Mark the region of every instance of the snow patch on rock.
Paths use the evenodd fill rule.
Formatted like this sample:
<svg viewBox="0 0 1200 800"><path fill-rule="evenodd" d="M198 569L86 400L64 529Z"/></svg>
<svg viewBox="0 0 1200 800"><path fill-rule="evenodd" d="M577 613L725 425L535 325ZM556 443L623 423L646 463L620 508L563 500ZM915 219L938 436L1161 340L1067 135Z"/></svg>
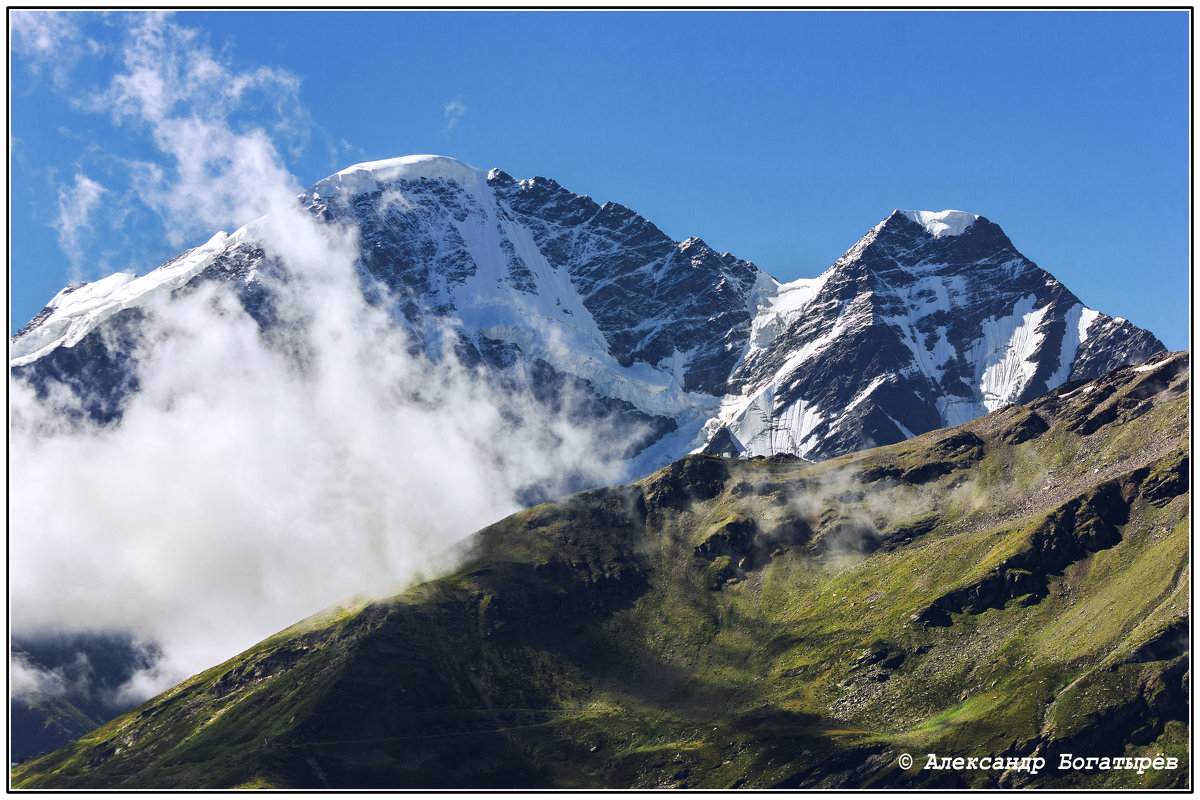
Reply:
<svg viewBox="0 0 1200 800"><path fill-rule="evenodd" d="M900 210L906 217L920 225L929 233L936 238L961 235L971 225L977 220L978 216L967 212L955 210L946 210L937 212L914 210Z"/></svg>
<svg viewBox="0 0 1200 800"><path fill-rule="evenodd" d="M1044 336L1040 328L1048 307L1034 308L1037 297L1031 294L1021 299L1016 305L1012 314L1002 318L990 318L984 322L983 337L971 351L982 367L979 386L982 396L982 404L990 413L1012 402L1028 384L1037 369L1037 363L1032 358Z"/></svg>
<svg viewBox="0 0 1200 800"><path fill-rule="evenodd" d="M347 168L319 182L315 188L319 194L329 194L336 188L351 195L370 190L371 186L403 179L445 179L457 182L468 189L486 182L487 173L464 162L448 157L436 155L412 155L395 158L361 163Z"/></svg>
<svg viewBox="0 0 1200 800"><path fill-rule="evenodd" d="M208 266L233 238L224 232L219 232L208 241L141 277L126 273L118 273L97 281L64 289L49 302L46 308L52 311L35 327L12 340L10 347L10 367L19 367L35 361L60 346L72 347L103 321L122 310L143 305L152 298L181 287Z"/></svg>

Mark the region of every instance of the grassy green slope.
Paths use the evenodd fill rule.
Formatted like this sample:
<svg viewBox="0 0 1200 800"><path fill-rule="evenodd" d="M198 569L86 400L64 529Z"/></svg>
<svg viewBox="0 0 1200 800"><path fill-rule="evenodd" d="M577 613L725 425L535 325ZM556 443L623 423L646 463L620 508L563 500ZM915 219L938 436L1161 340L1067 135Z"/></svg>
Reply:
<svg viewBox="0 0 1200 800"><path fill-rule="evenodd" d="M817 464L782 458L731 461L710 456L690 456L629 487L597 490L523 511L475 535L458 571L384 601L364 602L315 617L190 680L49 756L14 769L14 787L405 787L1188 786L1189 474L1187 354L1061 389L1025 407L1014 406L958 428ZM928 752L951 757L1042 755L1049 762L1040 774L971 769L922 770ZM1059 754L1179 758L1176 770L1059 771ZM897 765L901 752L916 758L910 770Z"/></svg>

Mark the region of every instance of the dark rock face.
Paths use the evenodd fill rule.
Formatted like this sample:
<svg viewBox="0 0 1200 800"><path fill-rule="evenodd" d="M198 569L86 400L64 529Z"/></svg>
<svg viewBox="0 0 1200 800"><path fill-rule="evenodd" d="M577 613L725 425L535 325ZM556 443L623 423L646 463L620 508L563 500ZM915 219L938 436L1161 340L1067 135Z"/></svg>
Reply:
<svg viewBox="0 0 1200 800"><path fill-rule="evenodd" d="M659 506L680 510L693 502L711 499L722 491L729 474L727 466L720 457L709 455L692 455L673 463L651 480L647 487L646 500L649 507Z"/></svg>
<svg viewBox="0 0 1200 800"><path fill-rule="evenodd" d="M484 199L445 179L401 178L372 191L351 195L310 190L301 201L319 218L353 222L360 229L360 266L364 275L400 298L410 323L424 315L447 314L457 310L452 290L479 274L478 249L465 240L461 229L480 224L491 237L504 268L498 280L526 295L543 293L528 260L530 243L549 269L566 276L605 338L608 351L622 367L638 362L655 365L678 353L692 353L683 375L683 390L720 395L748 337L751 312L747 297L761 274L754 265L727 254L717 254L697 238L677 244L642 216L617 203L598 204L542 177L520 182L495 169L487 177Z"/></svg>
<svg viewBox="0 0 1200 800"><path fill-rule="evenodd" d="M727 254L719 255L697 238L678 244L632 210L613 202L600 205L569 192L554 182L537 177L529 182L494 184L501 207L532 232L534 242L553 269L565 271L608 341L611 353L623 367L639 361L655 366L673 354L699 350L688 362L683 389L717 395L725 392L725 382L748 338L751 313L746 300L760 273L754 265Z"/></svg>

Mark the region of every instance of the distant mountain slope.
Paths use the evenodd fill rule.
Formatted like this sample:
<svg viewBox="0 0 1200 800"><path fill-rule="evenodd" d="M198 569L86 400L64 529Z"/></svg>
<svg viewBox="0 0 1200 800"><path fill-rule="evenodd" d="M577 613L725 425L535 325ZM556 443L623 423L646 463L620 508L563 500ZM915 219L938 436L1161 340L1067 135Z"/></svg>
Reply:
<svg viewBox="0 0 1200 800"><path fill-rule="evenodd" d="M1181 352L1077 383L954 428L815 464L788 457L739 460L693 454L629 486L590 491L518 513L469 538L458 570L387 600L353 604L318 615L185 682L57 752L13 770L15 788L476 787L1175 787L1189 787L1189 355ZM1163 761L1153 768L1060 769L1063 753ZM966 757L1045 759L1040 770L966 766ZM964 761L926 770L927 753Z"/></svg>
<svg viewBox="0 0 1200 800"><path fill-rule="evenodd" d="M595 401L594 415L619 412L648 431L631 454L630 476L642 474L694 450L752 454L791 453L818 460L965 421L1007 403L1025 401L1069 379L1094 377L1122 364L1140 362L1164 348L1148 331L1084 307L1064 286L1020 255L995 223L963 212L896 212L878 225L821 276L781 285L752 263L714 251L698 238L676 243L643 217L616 203L598 204L545 178L518 181L499 169L484 172L444 156L413 156L353 166L316 184L298 200L316 219L355 226L359 278L365 296L407 330L418 349L437 359L451 347L461 359L502 371L516 362L532 366L547 386L577 385ZM136 343L146 314L171 314L155 301L211 283L230 286L269 339L288 327L277 318L289 281L300 278L262 243L262 219L230 235L222 234L140 278L124 275L66 288L11 341L12 375L32 381L43 393L61 382L79 396L85 413L101 421L119 418L125 399L139 388Z"/></svg>
<svg viewBox="0 0 1200 800"><path fill-rule="evenodd" d="M121 709L98 715L89 714L78 707L67 694L65 686L53 686L51 691L27 691L9 700L10 763L17 763L52 751L94 729L115 716ZM46 666L39 663L17 643L10 643L10 673L13 661L20 668L50 672Z"/></svg>
<svg viewBox="0 0 1200 800"><path fill-rule="evenodd" d="M50 752L109 720L130 707L130 703L118 696L120 688L138 671L153 664L157 654L146 650L128 636L99 633L76 633L69 635L44 635L31 638L15 637L10 640L10 674L15 663L18 670L40 677L43 686L21 686L17 679L10 679L9 760L19 761Z"/></svg>

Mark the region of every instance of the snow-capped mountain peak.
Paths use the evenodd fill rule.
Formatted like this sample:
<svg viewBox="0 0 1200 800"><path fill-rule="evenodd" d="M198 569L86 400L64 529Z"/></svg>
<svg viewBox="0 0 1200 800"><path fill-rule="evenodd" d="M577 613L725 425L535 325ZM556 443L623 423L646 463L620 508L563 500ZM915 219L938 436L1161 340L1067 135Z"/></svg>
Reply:
<svg viewBox="0 0 1200 800"><path fill-rule="evenodd" d="M936 238L951 236L959 236L978 219L978 215L956 210L946 210L938 212L915 210L896 210L901 214L921 226L930 234Z"/></svg>
<svg viewBox="0 0 1200 800"><path fill-rule="evenodd" d="M1125 321L1085 308L1069 290L1019 253L997 224L965 211L896 211L875 226L820 276L781 284L750 262L713 250L697 236L677 243L629 207L576 195L549 178L518 180L499 169L485 171L446 156L420 155L357 164L324 179L299 196L300 204L319 221L346 222L359 238L357 267L367 299L388 308L392 319L435 359L444 341L438 332L452 326L467 357L502 370L518 360L586 388L598 408L620 413L654 431L632 468L647 471L697 448L754 456L785 452L816 459L887 443L982 415L1007 403L1024 402L1068 380L1093 377L1163 350L1157 338ZM38 383L83 373L106 375L107 386L87 387L105 419L119 412L130 353L110 355L105 320L197 281L226 281L264 330L270 327L270 254L252 225L214 239L140 278L114 277L62 293L10 343L10 367ZM85 354L112 362L97 369L80 367Z"/></svg>
<svg viewBox="0 0 1200 800"><path fill-rule="evenodd" d="M1139 362L1164 348L1149 332L1085 307L1068 289L1017 251L1002 230L984 217L960 211L897 211L874 227L817 279L782 286L755 318L749 349L730 379L730 391L709 427L709 449L752 456L789 452L810 458L826 458L870 445L888 444L939 427L960 424L1011 403L1024 403L1066 381L1097 376L1122 364Z"/></svg>
<svg viewBox="0 0 1200 800"><path fill-rule="evenodd" d="M400 180L443 179L454 181L465 187L474 187L486 183L489 177L488 171L479 169L459 160L445 156L425 154L407 156L361 163L344 169L321 181L314 188L319 192L324 188L326 192L335 187L343 192L353 195L368 190L371 186Z"/></svg>

